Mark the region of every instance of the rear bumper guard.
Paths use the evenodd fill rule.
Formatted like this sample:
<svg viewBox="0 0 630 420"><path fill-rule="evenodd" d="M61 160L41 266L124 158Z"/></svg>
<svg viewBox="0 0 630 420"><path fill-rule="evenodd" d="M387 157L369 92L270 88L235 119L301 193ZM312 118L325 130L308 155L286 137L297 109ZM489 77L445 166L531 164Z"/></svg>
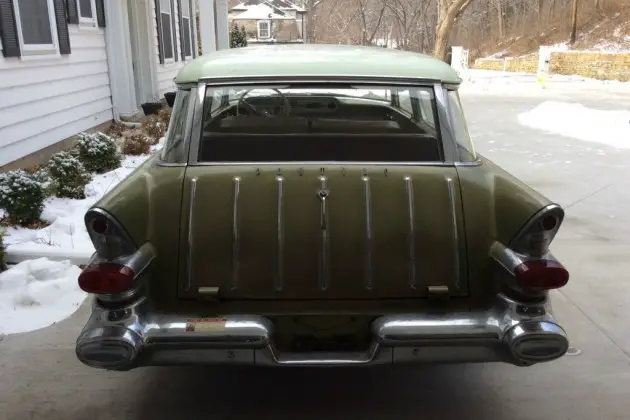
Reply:
<svg viewBox="0 0 630 420"><path fill-rule="evenodd" d="M369 348L362 352L281 353L276 350L273 341L274 325L268 318L254 315L229 315L216 318L192 319L184 315L165 315L151 312L147 301L143 299L126 308L112 310L102 307L95 300L91 316L77 340L76 353L80 361L91 367L113 370L127 370L142 366L232 364L315 366L396 364L412 362L428 363L504 362L522 366L553 360L565 355L569 344L565 331L555 322L548 301L540 304L523 304L499 294L492 308L487 311L388 315L375 319L372 324L373 339Z"/></svg>

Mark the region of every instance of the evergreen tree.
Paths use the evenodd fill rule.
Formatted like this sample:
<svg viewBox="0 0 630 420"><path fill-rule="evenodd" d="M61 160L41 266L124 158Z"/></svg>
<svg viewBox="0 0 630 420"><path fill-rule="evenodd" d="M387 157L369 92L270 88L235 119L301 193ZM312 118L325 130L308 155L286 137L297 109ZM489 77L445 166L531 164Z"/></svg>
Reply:
<svg viewBox="0 0 630 420"><path fill-rule="evenodd" d="M230 48L234 48L245 47L247 46L247 38L244 26L242 26L240 30L235 23L230 32Z"/></svg>

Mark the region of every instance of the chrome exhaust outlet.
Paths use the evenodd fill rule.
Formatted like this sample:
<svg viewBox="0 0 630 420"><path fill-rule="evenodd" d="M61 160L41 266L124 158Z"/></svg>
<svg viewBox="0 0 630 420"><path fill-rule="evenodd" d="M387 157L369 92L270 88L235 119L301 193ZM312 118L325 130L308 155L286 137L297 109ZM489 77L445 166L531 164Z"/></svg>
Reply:
<svg viewBox="0 0 630 420"><path fill-rule="evenodd" d="M117 326L107 326L86 331L77 339L76 354L78 359L87 366L105 369L116 370L124 369L132 365L138 355L142 345L142 340L140 336L134 332L126 328Z"/></svg>
<svg viewBox="0 0 630 420"><path fill-rule="evenodd" d="M537 322L524 322L517 325L512 328L506 333L505 338L507 344L512 354L516 359L525 363L536 363L545 362L557 359L563 356L567 351L569 347L569 342L566 333L561 327L554 323L545 321L539 321Z"/></svg>

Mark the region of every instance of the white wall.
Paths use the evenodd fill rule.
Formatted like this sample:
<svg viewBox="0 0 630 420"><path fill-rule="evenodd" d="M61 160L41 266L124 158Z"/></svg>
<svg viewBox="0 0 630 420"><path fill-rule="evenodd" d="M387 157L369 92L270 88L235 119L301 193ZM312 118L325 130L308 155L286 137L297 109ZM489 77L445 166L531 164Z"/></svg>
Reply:
<svg viewBox="0 0 630 420"><path fill-rule="evenodd" d="M80 132L106 122L112 119L112 107L105 42L103 29L83 28L70 24L71 54L66 56L34 59L4 58L0 52L0 166L4 165L59 142Z"/></svg>
<svg viewBox="0 0 630 420"><path fill-rule="evenodd" d="M159 63L158 31L155 7L151 7L153 30L153 44L152 48L156 57L157 66L156 70L157 76L157 85L158 91L155 100L162 100L164 93L175 90L175 85L173 80L177 75L180 69L184 66L185 62L181 62L181 51L179 25L179 18L177 5L175 5L175 10L174 12L176 17L175 34L176 49L175 54L179 61L176 61L171 63L167 62L163 64ZM193 14L192 18L194 18L194 10L190 12Z"/></svg>

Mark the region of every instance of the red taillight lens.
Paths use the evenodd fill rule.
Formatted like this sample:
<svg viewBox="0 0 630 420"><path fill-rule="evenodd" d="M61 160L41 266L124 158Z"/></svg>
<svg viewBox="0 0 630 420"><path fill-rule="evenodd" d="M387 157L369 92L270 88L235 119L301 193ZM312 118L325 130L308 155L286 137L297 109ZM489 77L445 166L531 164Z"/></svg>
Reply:
<svg viewBox="0 0 630 420"><path fill-rule="evenodd" d="M79 286L84 292L95 294L115 294L124 292L132 288L135 275L134 271L129 267L113 263L103 263L88 267L80 274L78 281Z"/></svg>
<svg viewBox="0 0 630 420"><path fill-rule="evenodd" d="M522 263L517 266L514 271L517 282L524 288L540 290L556 289L565 286L569 279L569 273L558 261L541 259L528 261Z"/></svg>

